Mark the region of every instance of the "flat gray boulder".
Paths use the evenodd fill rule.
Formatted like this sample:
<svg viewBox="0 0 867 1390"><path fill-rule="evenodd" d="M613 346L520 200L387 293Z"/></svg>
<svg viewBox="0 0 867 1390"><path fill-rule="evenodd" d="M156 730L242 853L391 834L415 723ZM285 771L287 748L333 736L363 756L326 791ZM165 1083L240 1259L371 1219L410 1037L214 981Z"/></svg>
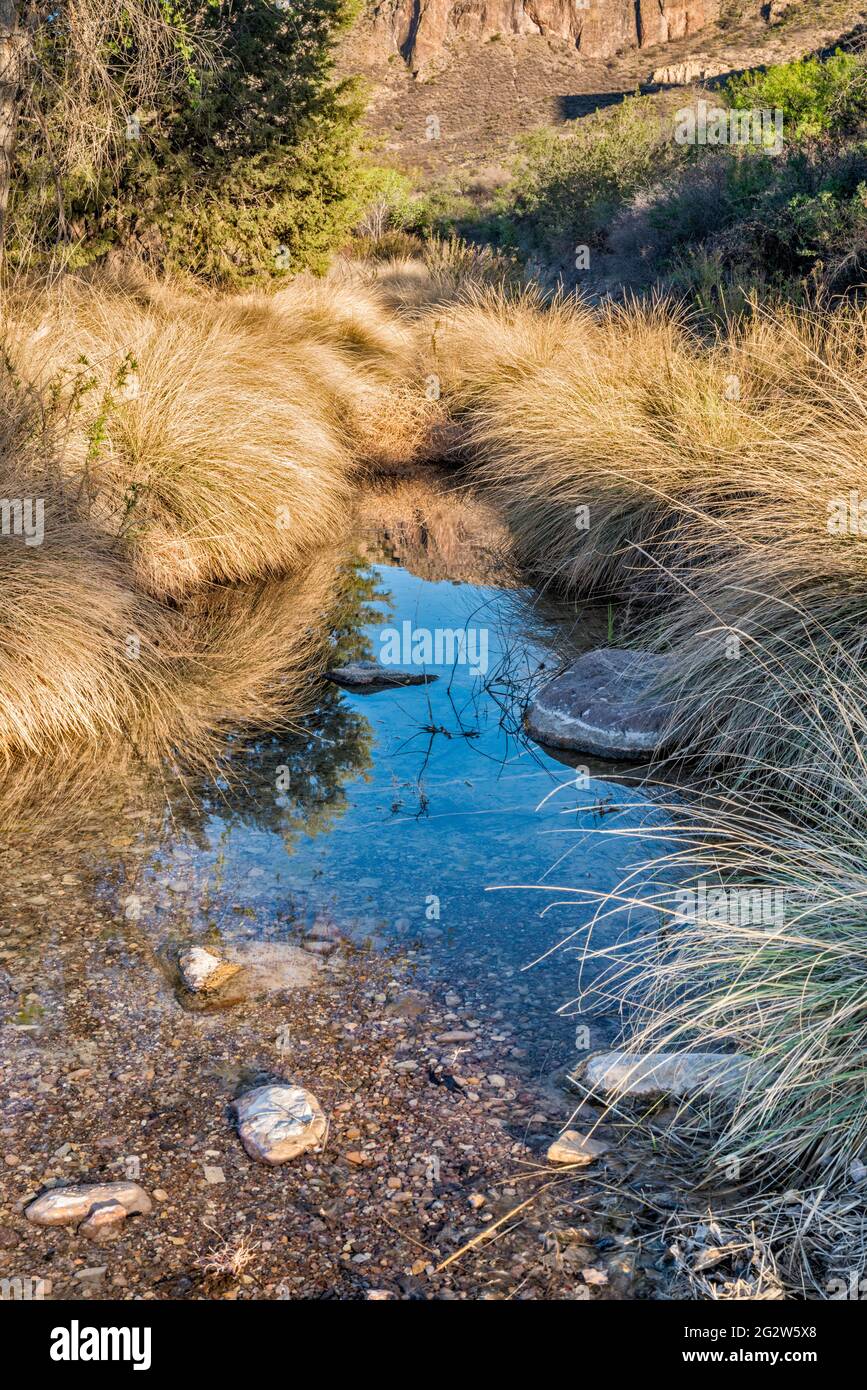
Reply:
<svg viewBox="0 0 867 1390"><path fill-rule="evenodd" d="M746 1065L744 1058L729 1054L700 1052L666 1053L646 1053L610 1052L593 1056L585 1063L581 1074L584 1081L593 1091L638 1097L652 1097L662 1095L685 1098L698 1093L721 1092L734 1088L742 1080Z"/></svg>
<svg viewBox="0 0 867 1390"><path fill-rule="evenodd" d="M233 1104L240 1138L249 1156L255 1160L273 1166L279 1165L320 1144L327 1133L327 1120L316 1098L302 1087L277 1083L262 1086L242 1095Z"/></svg>
<svg viewBox="0 0 867 1390"><path fill-rule="evenodd" d="M648 689L661 672L668 659L660 655L613 648L600 648L584 654L568 669L545 686L530 706L525 719L527 731L536 741L550 746L611 758L621 758L660 751L671 708L668 703L647 698Z"/></svg>
<svg viewBox="0 0 867 1390"><path fill-rule="evenodd" d="M359 661L335 668L327 672L327 679L345 688L357 690L369 690L420 685L426 684L437 679L436 674L425 672L417 672L386 666L374 661Z"/></svg>

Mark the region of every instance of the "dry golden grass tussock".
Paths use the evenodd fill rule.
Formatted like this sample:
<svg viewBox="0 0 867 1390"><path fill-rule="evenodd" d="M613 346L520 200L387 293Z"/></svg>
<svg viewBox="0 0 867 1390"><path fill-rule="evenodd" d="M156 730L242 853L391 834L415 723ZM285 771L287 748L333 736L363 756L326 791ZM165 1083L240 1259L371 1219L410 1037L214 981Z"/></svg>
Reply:
<svg viewBox="0 0 867 1390"><path fill-rule="evenodd" d="M53 456L31 397L7 377L2 383L4 405L0 435L0 495L4 500L4 533L0 546L0 763L7 769L22 756L69 760L82 745L104 749L111 743L153 762L175 753L199 765L213 760L221 731L251 723L279 724L299 708L323 638L321 628L332 588L333 556L320 555L306 565L303 580L260 582L244 587L209 588L181 608L167 606L138 587L122 546L92 524L82 499ZM21 506L41 524L28 538L14 522Z"/></svg>
<svg viewBox="0 0 867 1390"><path fill-rule="evenodd" d="M0 646L0 758L5 764L19 754L43 755L69 747L77 741L127 736L144 718L169 718L172 704L172 618L154 600L133 590L126 565L108 552L104 542L85 525L52 516L57 500L49 494L45 499L46 536L42 545L29 547L17 536L0 540L0 594L3 634Z"/></svg>
<svg viewBox="0 0 867 1390"><path fill-rule="evenodd" d="M249 586L220 588L199 595L178 613L130 587L128 569L80 524L47 522L45 543L32 549L6 537L0 545L0 584L4 639L0 645L0 760L7 767L21 756L69 758L84 744L106 750L113 742L151 764L174 755L190 767L213 765L225 731L254 727L276 728L291 722L302 711L322 656L324 637L322 626L333 584L333 558L325 555L308 567L303 585L287 581L260 581Z"/></svg>
<svg viewBox="0 0 867 1390"><path fill-rule="evenodd" d="M349 458L341 437L337 407L327 389L313 381L308 365L276 350L280 323L264 314L258 334L251 333L231 310L204 298L178 297L169 313L164 304L145 304L130 295L102 294L71 285L52 306L51 346L36 381L43 389L58 378L64 383L70 428L65 451L66 467L84 477L95 520L109 535L122 538L138 583L157 596L179 598L204 581L242 580L289 571L308 549L334 536L347 507Z"/></svg>
<svg viewBox="0 0 867 1390"><path fill-rule="evenodd" d="M315 553L340 535L349 518L353 468L370 463L383 418L388 419L387 450L398 455L401 426L408 448L421 448L428 415L397 401L413 338L360 286L299 283L275 296L224 300L117 274L70 279L50 290L20 289L3 322L8 360L0 441L3 495L45 500L45 541L32 547L13 535L0 541L4 641L0 650L0 758L7 764L27 752L69 757L77 744L118 742L150 761L178 751L195 764L213 758L220 730L286 718L316 662L319 630L332 586L332 561ZM248 582L240 589L213 588L214 581Z"/></svg>
<svg viewBox="0 0 867 1390"><path fill-rule="evenodd" d="M23 297L7 333L10 356L25 379L38 390L59 395L60 412L68 427L62 450L68 472L84 478L95 521L109 535L122 537L139 584L158 597L181 598L203 582L248 579L290 572L309 551L337 535L347 519L353 467L427 451L432 409L405 382L414 347L411 333L384 310L376 296L345 276L332 282L296 282L274 295L224 299L162 287L73 280L49 295Z"/></svg>
<svg viewBox="0 0 867 1390"><path fill-rule="evenodd" d="M454 237L449 239L433 238L423 244L421 255L390 257L352 263L352 274L360 278L365 285L373 288L383 304L403 320L413 322L426 317L430 311L443 308L485 289L517 288L524 280L517 263L490 248L471 244Z"/></svg>
<svg viewBox="0 0 867 1390"><path fill-rule="evenodd" d="M843 756L851 757L852 732L864 743L858 715L867 607L867 540L858 511L867 437L867 314L848 307L820 321L809 315L779 314L753 324L730 347L731 363L739 366L757 439L741 470L741 486L713 516L699 512L681 531L685 560L683 585L674 609L651 619L637 639L673 653L670 690L675 700L678 743L710 764L730 759L747 775L794 781L808 807L818 784L836 780ZM787 365L781 381L773 348L778 342ZM760 396L761 410L750 409L753 394Z"/></svg>
<svg viewBox="0 0 867 1390"><path fill-rule="evenodd" d="M674 520L701 504L711 490L722 496L730 488L747 446L742 416L732 410L725 396L727 384L685 320L663 303L611 307L598 314L575 300L562 300L547 308L532 294L514 301L499 293L475 296L433 326L432 358L440 364L446 400L464 427L464 451L472 461L473 474L495 490L507 511L523 558L544 580L604 593L634 586L640 558L631 545L664 547Z"/></svg>
<svg viewBox="0 0 867 1390"><path fill-rule="evenodd" d="M363 263L339 262L325 282L302 276L271 300L302 351L313 347L321 353L315 365L318 380L328 383L337 401L346 444L354 464L380 472L401 471L442 456L447 443L447 419L437 394L429 390L418 348L417 328L394 311L379 279Z"/></svg>

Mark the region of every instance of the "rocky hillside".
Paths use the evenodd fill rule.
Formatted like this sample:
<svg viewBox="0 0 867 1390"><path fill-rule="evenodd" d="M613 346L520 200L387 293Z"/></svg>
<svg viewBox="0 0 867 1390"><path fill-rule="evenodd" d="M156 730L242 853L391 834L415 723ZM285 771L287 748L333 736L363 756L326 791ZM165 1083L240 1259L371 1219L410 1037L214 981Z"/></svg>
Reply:
<svg viewBox="0 0 867 1390"><path fill-rule="evenodd" d="M372 23L385 45L392 44L416 74L429 71L445 58L448 42L455 38L486 40L505 35L550 37L566 41L587 58L608 58L627 49L653 46L693 35L719 17L722 0L381 0L372 9Z"/></svg>
<svg viewBox="0 0 867 1390"><path fill-rule="evenodd" d="M767 63L787 61L835 43L866 19L867 3L848 0L372 0L343 48L341 68L365 76L370 94L368 126L396 165L430 174L461 167L484 176L497 165L515 136L536 125L566 123L641 87L675 85Z"/></svg>

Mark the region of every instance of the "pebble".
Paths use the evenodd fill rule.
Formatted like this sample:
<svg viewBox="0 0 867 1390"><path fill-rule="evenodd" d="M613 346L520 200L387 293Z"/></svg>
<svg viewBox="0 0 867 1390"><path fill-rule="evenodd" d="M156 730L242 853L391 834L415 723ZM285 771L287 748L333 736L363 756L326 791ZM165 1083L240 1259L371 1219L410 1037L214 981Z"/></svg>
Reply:
<svg viewBox="0 0 867 1390"><path fill-rule="evenodd" d="M327 1121L318 1101L309 1091L293 1084L269 1084L246 1093L233 1102L233 1108L237 1118L238 1132L245 1150L254 1160L273 1166L283 1163L320 1144L327 1131Z"/></svg>
<svg viewBox="0 0 867 1390"><path fill-rule="evenodd" d="M548 1147L547 1158L549 1162L578 1165L587 1165L608 1151L610 1146L602 1141L596 1141L573 1130L567 1130Z"/></svg>
<svg viewBox="0 0 867 1390"><path fill-rule="evenodd" d="M178 964L184 984L192 992L208 992L219 989L230 979L239 973L240 967L224 961L206 949L196 946L185 951L179 955Z"/></svg>
<svg viewBox="0 0 867 1390"><path fill-rule="evenodd" d="M337 943L330 940L323 940L306 938L302 943L302 949L312 954L325 956L333 953L337 948Z"/></svg>
<svg viewBox="0 0 867 1390"><path fill-rule="evenodd" d="M316 921L309 930L305 934L308 940L339 942L341 938L341 934L339 928L333 923L326 921Z"/></svg>

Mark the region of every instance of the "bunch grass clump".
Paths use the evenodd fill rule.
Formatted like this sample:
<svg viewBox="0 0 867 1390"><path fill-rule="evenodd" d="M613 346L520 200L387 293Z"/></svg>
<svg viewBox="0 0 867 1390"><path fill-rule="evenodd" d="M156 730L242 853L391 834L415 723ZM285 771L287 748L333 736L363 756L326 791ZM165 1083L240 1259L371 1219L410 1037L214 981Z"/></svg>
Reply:
<svg viewBox="0 0 867 1390"><path fill-rule="evenodd" d="M766 778L805 789L818 778L832 784L836 760L821 761L816 740L838 747L849 739L848 697L864 655L862 633L867 602L867 506L859 512L867 431L867 313L861 305L843 305L830 314L778 306L729 325L727 332L700 333L693 320L664 300L592 309L582 301L488 290L466 292L452 310L431 317L429 352L458 431L459 451L470 477L481 482L504 509L521 560L544 583L587 596L630 599L633 640L672 656L660 683L672 707L670 742L709 769L728 763L746 780Z"/></svg>
<svg viewBox="0 0 867 1390"><path fill-rule="evenodd" d="M66 426L61 452L65 472L89 501L91 520L129 556L137 584L160 599L181 599L205 582L238 582L290 572L318 546L329 542L347 524L353 469L376 460L384 425L397 419L412 355L411 335L370 292L347 277L325 284L301 279L274 296L254 295L233 299L142 283L129 286L73 279L48 294L25 297L10 327L8 352L18 374L33 391L54 396ZM422 448L426 422L415 413L403 431L406 449ZM387 446L393 455L402 442L392 429Z"/></svg>
<svg viewBox="0 0 867 1390"><path fill-rule="evenodd" d="M609 970L605 990L621 999L629 1016L629 1051L736 1052L745 1064L736 1086L704 1107L689 1100L689 1123L713 1135L707 1156L707 1181L730 1169L738 1183L800 1187L805 1181L842 1181L867 1148L867 950L864 929L867 880L862 852L866 810L862 764L855 759L840 777L850 796L844 808L827 801L824 814L802 824L784 807L775 807L729 791L685 808L679 797L669 801L669 829L649 848L644 830L637 830L647 856L612 894L602 896L597 919L637 904L654 904L658 923L643 938L624 947L622 962Z"/></svg>
<svg viewBox="0 0 867 1390"><path fill-rule="evenodd" d="M356 480L362 473L427 449L432 413L419 408L407 380L415 350L410 330L387 311L377 291L348 271L325 283L301 278L275 295L223 298L136 276L103 273L11 290L6 306L0 393L0 494L7 499L37 499L44 510L44 536L33 545L18 533L0 537L0 762L8 769L27 756L71 758L81 746L121 747L150 763L177 754L196 766L214 761L221 736L247 724L276 727L298 709L318 660L333 581L333 550L347 531Z"/></svg>

